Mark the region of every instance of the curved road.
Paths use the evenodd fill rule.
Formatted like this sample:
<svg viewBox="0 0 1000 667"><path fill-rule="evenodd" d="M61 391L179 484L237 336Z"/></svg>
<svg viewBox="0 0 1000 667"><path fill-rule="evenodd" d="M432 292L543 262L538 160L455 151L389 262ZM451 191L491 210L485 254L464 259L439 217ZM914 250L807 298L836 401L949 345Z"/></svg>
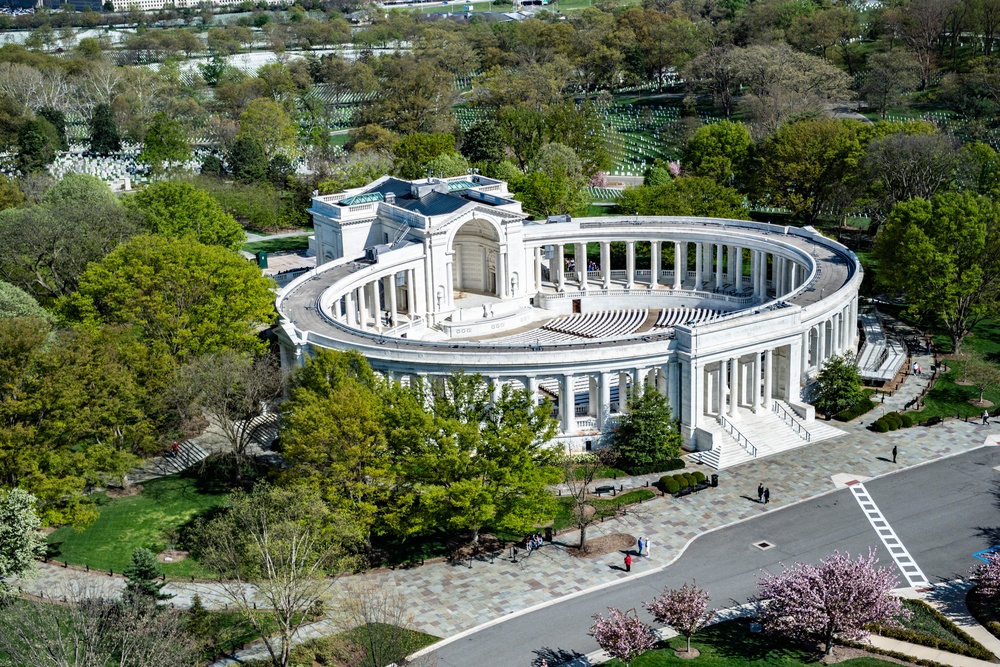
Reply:
<svg viewBox="0 0 1000 667"><path fill-rule="evenodd" d="M481 665L519 667L539 665L544 657L553 666L599 649L587 632L593 615L610 607L641 609L641 602L662 591L664 586L676 587L693 579L710 593L714 606L723 608L743 603L755 592L755 576L761 571L780 572L782 562L815 562L837 550L865 554L869 546L876 546L882 566L893 563L878 536L849 490L843 489L696 538L676 562L662 570L581 595L476 631L432 652L442 667ZM970 555L1000 542L1000 474L993 468L1000 465L1000 447L986 447L961 455L889 475L864 483L872 498L926 577L933 583L964 576L977 561ZM776 546L763 551L752 544L763 540ZM908 585L898 570L900 586Z"/></svg>

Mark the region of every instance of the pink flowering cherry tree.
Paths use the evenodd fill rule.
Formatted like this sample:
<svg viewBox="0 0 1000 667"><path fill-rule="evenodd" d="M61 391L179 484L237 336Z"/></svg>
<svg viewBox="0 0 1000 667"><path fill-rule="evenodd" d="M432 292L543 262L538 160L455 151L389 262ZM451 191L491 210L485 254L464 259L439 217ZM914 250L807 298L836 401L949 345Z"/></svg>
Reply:
<svg viewBox="0 0 1000 667"><path fill-rule="evenodd" d="M603 650L607 652L610 656L619 660L627 667L631 660L653 647L656 643L656 637L651 628L639 619L633 609L631 614L609 607L607 619L598 613L594 617L595 623L590 629L590 633L596 640Z"/></svg>
<svg viewBox="0 0 1000 667"><path fill-rule="evenodd" d="M976 583L978 591L986 597L996 597L1000 592L1000 553L993 552L987 555L987 562L979 564L971 569L970 574L972 580Z"/></svg>
<svg viewBox="0 0 1000 667"><path fill-rule="evenodd" d="M909 616L899 598L891 594L897 580L891 568L879 568L875 550L870 548L868 556L852 560L849 554L837 552L822 561L820 566L800 563L778 575L765 575L758 582L758 595L749 599L758 606L758 620L766 631L793 637L813 637L825 642L827 654L832 654L835 637L862 639L869 634L865 628L869 624L898 627L897 618Z"/></svg>
<svg viewBox="0 0 1000 667"><path fill-rule="evenodd" d="M687 639L687 652L691 653L691 637L708 624L714 615L714 611L708 609L710 598L706 592L692 584L685 584L679 589L665 589L662 595L655 597L644 605L647 610L659 623L671 626Z"/></svg>

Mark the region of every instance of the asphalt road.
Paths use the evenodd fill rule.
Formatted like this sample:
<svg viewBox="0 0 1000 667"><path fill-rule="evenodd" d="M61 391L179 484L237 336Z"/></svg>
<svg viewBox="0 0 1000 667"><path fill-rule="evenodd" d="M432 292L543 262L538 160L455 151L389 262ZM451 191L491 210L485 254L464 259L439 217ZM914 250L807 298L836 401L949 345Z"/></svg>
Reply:
<svg viewBox="0 0 1000 667"><path fill-rule="evenodd" d="M698 537L678 561L660 572L567 600L479 631L442 647L433 653L441 667L523 667L540 664L543 657L553 666L599 649L587 632L593 615L611 606L626 609L636 608L645 616L640 605L667 586L674 587L694 580L711 595L713 606L723 608L744 603L755 591L756 576L762 571L781 572L781 563L816 562L834 552L866 553L870 545L876 547L882 566L893 562L850 492L844 489ZM993 467L1000 466L1000 447L989 447L887 476L864 484L877 505L930 582L949 580L965 575L977 561L970 554L1000 544L1000 475ZM752 544L764 540L776 546L762 551ZM900 586L908 585L897 570Z"/></svg>

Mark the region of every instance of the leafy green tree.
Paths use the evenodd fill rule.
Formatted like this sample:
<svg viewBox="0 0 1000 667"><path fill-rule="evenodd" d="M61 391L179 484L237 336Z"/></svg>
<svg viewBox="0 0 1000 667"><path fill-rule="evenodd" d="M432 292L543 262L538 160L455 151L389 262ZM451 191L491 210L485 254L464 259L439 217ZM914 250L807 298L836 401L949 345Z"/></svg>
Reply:
<svg viewBox="0 0 1000 667"><path fill-rule="evenodd" d="M753 145L753 140L748 129L741 123L728 121L701 126L687 143L682 160L683 168L693 175L709 177L721 184L733 184L743 175L748 163Z"/></svg>
<svg viewBox="0 0 1000 667"><path fill-rule="evenodd" d="M481 120L473 124L464 134L461 149L462 154L472 163L494 163L502 161L505 157L505 147L502 132L495 121L488 120Z"/></svg>
<svg viewBox="0 0 1000 667"><path fill-rule="evenodd" d="M436 176L444 178L465 175L469 172L469 163L464 156L456 152L442 154L434 158L427 163L427 169Z"/></svg>
<svg viewBox="0 0 1000 667"><path fill-rule="evenodd" d="M880 268L877 278L881 285L904 293L909 313L941 323L951 339L954 353L960 352L962 343L977 323L1000 312L1000 210L995 202L985 197L967 193L948 192L934 196L931 200L916 199L899 203L892 209L886 225L877 238L874 249Z"/></svg>
<svg viewBox="0 0 1000 667"><path fill-rule="evenodd" d="M407 54L390 56L379 60L378 66L380 81L375 99L363 105L356 113L355 122L359 125L376 124L401 134L447 132L453 131L456 119L449 111L457 97L454 75L432 62Z"/></svg>
<svg viewBox="0 0 1000 667"><path fill-rule="evenodd" d="M757 171L757 199L765 204L789 209L794 217L805 222L814 222L825 205L829 203L837 186L851 178L864 153L867 128L858 121L817 118L784 125L764 142L760 150L760 161Z"/></svg>
<svg viewBox="0 0 1000 667"><path fill-rule="evenodd" d="M587 180L580 160L572 149L562 144L553 143L542 146L532 164L530 171L512 182L511 187L528 211L544 216L567 213L576 214L587 205L586 188Z"/></svg>
<svg viewBox="0 0 1000 667"><path fill-rule="evenodd" d="M0 281L0 318L33 317L45 320L52 320L52 315L39 305L37 301L28 293L16 286L6 282Z"/></svg>
<svg viewBox="0 0 1000 667"><path fill-rule="evenodd" d="M571 101L566 101L561 104L550 108L545 115L545 135L548 141L561 143L573 149L581 160L584 173L588 178L600 171L608 170L613 166L614 161L608 148L607 135L599 109L593 103L588 102L578 105Z"/></svg>
<svg viewBox="0 0 1000 667"><path fill-rule="evenodd" d="M260 349L262 345L257 335L257 329L273 320L273 282L260 274L256 267L239 256L218 246L208 246L186 238L172 239L156 235L138 236L117 248L101 261L91 265L80 278L78 292L63 299L60 309L70 321L94 325L102 323L133 326L148 346L162 346L172 356L182 359L195 355L227 349L242 350Z"/></svg>
<svg viewBox="0 0 1000 667"><path fill-rule="evenodd" d="M548 404L538 405L526 390L515 390L505 384L497 395L491 395L490 388L479 375L455 374L426 388L433 418L432 430L403 444L407 449L395 452L406 483L420 489L420 501L413 513L426 526L441 526L471 533L471 542L477 543L481 529L487 526L516 533L526 533L552 517L556 505L547 485L560 481L560 471L549 466L556 461L554 450L545 445L556 432Z"/></svg>
<svg viewBox="0 0 1000 667"><path fill-rule="evenodd" d="M0 174L0 211L9 208L13 208L22 205L25 200L25 196L15 180L10 179Z"/></svg>
<svg viewBox="0 0 1000 667"><path fill-rule="evenodd" d="M280 154L292 159L299 156L299 148L296 124L282 106L270 99L259 98L251 101L240 116L238 133L236 139L251 137L258 141L268 159Z"/></svg>
<svg viewBox="0 0 1000 667"><path fill-rule="evenodd" d="M268 169L268 158L260 141L254 136L246 135L236 137L226 156L230 172L239 182L251 184L262 182L267 179Z"/></svg>
<svg viewBox="0 0 1000 667"><path fill-rule="evenodd" d="M627 214L700 216L747 220L750 218L743 196L735 190L707 177L681 176L660 185L651 186L647 185L626 189L618 203L618 210Z"/></svg>
<svg viewBox="0 0 1000 667"><path fill-rule="evenodd" d="M626 414L621 417L614 439L613 445L618 464L627 471L654 468L672 458L679 456L682 444L682 437L672 416L670 408L665 397L653 388L644 385L641 390L636 390L628 397Z"/></svg>
<svg viewBox="0 0 1000 667"><path fill-rule="evenodd" d="M826 360L817 378L817 397L814 404L817 410L829 414L835 414L847 409L864 399L863 384L852 353L842 356L833 356Z"/></svg>
<svg viewBox="0 0 1000 667"><path fill-rule="evenodd" d="M206 245L217 245L234 251L239 249L245 240L245 234L239 223L220 206L207 191L195 187L188 183L176 181L156 183L125 199L125 206L135 212L149 230L153 233L175 238L190 237Z"/></svg>
<svg viewBox="0 0 1000 667"><path fill-rule="evenodd" d="M44 170L55 159L56 153L59 148L59 140L57 130L47 121L41 117L25 121L18 130L17 137L17 166L25 174Z"/></svg>
<svg viewBox="0 0 1000 667"><path fill-rule="evenodd" d="M315 492L303 487L273 487L260 484L250 493L239 491L232 494L228 511L206 524L199 536L199 561L222 578L218 593L259 633L274 667L289 667L292 645L303 619L312 611L328 603L336 574L350 569L355 563L349 552L360 536L346 515L331 512Z"/></svg>
<svg viewBox="0 0 1000 667"><path fill-rule="evenodd" d="M100 155L108 155L121 150L121 140L112 109L110 105L106 103L96 105L89 122L90 136L90 149Z"/></svg>
<svg viewBox="0 0 1000 667"><path fill-rule="evenodd" d="M902 49L894 49L887 52L871 54L868 59L868 69L865 73L859 91L861 98L866 101L868 106L878 112L882 119L886 118L888 109L901 103L905 98L905 94L915 90L920 83L920 67L911 54Z"/></svg>
<svg viewBox="0 0 1000 667"><path fill-rule="evenodd" d="M415 133L401 139L394 147L396 173L404 178L413 179L425 176L428 163L435 158L444 154L455 153L455 137L449 133Z"/></svg>
<svg viewBox="0 0 1000 667"><path fill-rule="evenodd" d="M396 475L386 435L382 392L365 359L356 353L321 350L296 374L289 401L283 405L283 421L281 435L283 455L289 463L288 477L316 489L331 508L348 512L367 536L378 523L386 523L381 515L404 491L394 492Z"/></svg>
<svg viewBox="0 0 1000 667"><path fill-rule="evenodd" d="M120 201L110 188L105 181L95 176L79 173L69 173L47 190L43 196L42 204L59 209L80 208L91 210L106 207L114 207L121 208Z"/></svg>
<svg viewBox="0 0 1000 667"><path fill-rule="evenodd" d="M35 511L36 498L29 493L17 487L6 491L0 490L0 602L8 602L15 594L5 580L11 577L23 577L33 571L35 560L44 554L45 541L40 529L41 522Z"/></svg>
<svg viewBox="0 0 1000 667"><path fill-rule="evenodd" d="M143 149L139 156L139 160L149 165L155 174L159 174L169 170L173 166L184 162L191 158L191 148L188 142L185 130L179 121L173 119L161 112L155 116L150 124L143 143Z"/></svg>
<svg viewBox="0 0 1000 667"><path fill-rule="evenodd" d="M43 107L37 111L39 116L49 122L55 128L59 141L59 150L64 151L69 150L69 145L66 133L66 121L65 114L60 110L49 107Z"/></svg>
<svg viewBox="0 0 1000 667"><path fill-rule="evenodd" d="M154 603L170 599L174 596L161 592L166 583L157 581L162 575L161 569L154 553L144 547L137 547L132 552L130 560L123 573L126 579L124 597L130 604L143 604Z"/></svg>

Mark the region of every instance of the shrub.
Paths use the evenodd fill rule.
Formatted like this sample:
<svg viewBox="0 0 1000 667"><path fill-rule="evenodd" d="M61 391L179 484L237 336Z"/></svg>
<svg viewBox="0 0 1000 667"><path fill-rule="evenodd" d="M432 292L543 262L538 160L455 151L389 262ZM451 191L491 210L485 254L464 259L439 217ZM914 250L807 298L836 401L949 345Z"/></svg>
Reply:
<svg viewBox="0 0 1000 667"><path fill-rule="evenodd" d="M885 415L885 419L895 426L895 428L900 428L902 425L902 419L901 415L897 412L891 412Z"/></svg>
<svg viewBox="0 0 1000 667"><path fill-rule="evenodd" d="M875 432L881 433L885 433L889 431L889 426L884 420L880 418L873 423L872 427Z"/></svg>
<svg viewBox="0 0 1000 667"><path fill-rule="evenodd" d="M848 409L836 414L833 418L845 422L850 421L865 414L870 411L875 407L876 403L867 396L857 402Z"/></svg>
<svg viewBox="0 0 1000 667"><path fill-rule="evenodd" d="M677 474L672 477L677 483L681 489L689 487L689 484L687 478L684 474Z"/></svg>
<svg viewBox="0 0 1000 667"><path fill-rule="evenodd" d="M913 416L909 413L903 413L901 416L901 423L903 428L910 428L915 424L915 420Z"/></svg>
<svg viewBox="0 0 1000 667"><path fill-rule="evenodd" d="M701 471L695 471L692 473L695 479L696 483L701 483L705 481L706 477Z"/></svg>
<svg viewBox="0 0 1000 667"><path fill-rule="evenodd" d="M661 483L663 491L672 494L676 493L681 489L676 479L666 477L663 479L667 481Z"/></svg>
<svg viewBox="0 0 1000 667"><path fill-rule="evenodd" d="M887 426L889 431L894 431L899 428L900 424L893 420L884 420Z"/></svg>
<svg viewBox="0 0 1000 667"><path fill-rule="evenodd" d="M951 634L961 639L962 643L928 635L920 632L905 628L873 627L877 634L907 642L984 660L992 660L992 654L983 646L937 610L922 601L914 600L907 603L921 607L925 613L929 614L946 630Z"/></svg>
<svg viewBox="0 0 1000 667"><path fill-rule="evenodd" d="M661 489L665 489L667 482L672 480L672 476L668 475L663 475L659 480L658 485Z"/></svg>

